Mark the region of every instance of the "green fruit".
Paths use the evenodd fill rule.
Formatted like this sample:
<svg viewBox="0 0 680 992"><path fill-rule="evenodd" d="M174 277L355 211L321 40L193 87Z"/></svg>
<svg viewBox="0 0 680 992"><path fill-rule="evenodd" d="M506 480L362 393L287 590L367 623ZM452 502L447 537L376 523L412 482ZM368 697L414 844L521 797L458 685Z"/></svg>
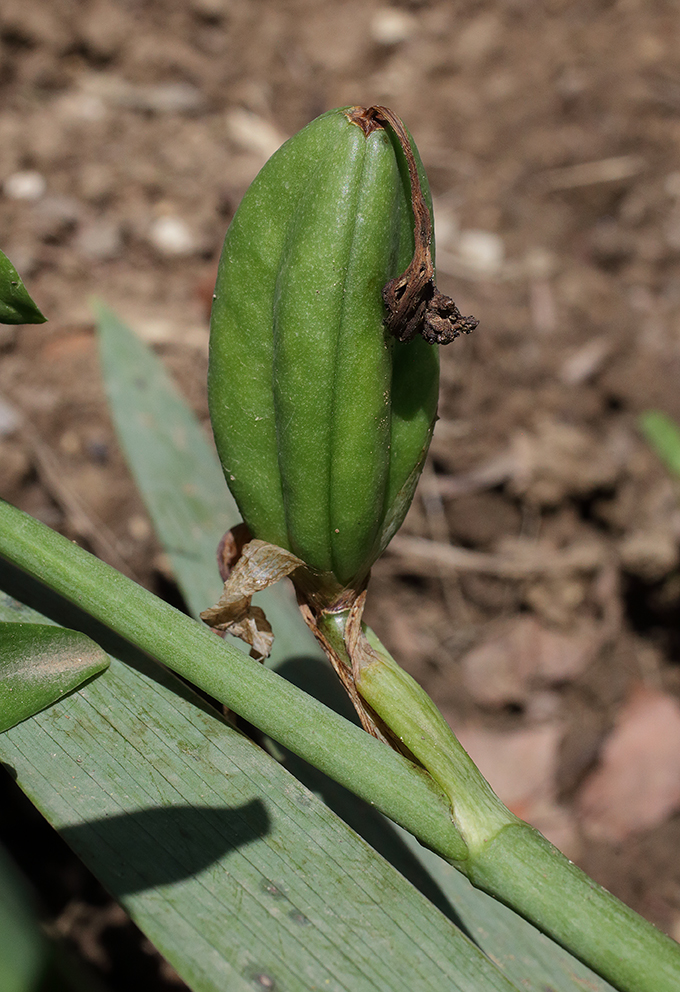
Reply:
<svg viewBox="0 0 680 992"><path fill-rule="evenodd" d="M397 340L401 315L390 329L383 294L414 258L414 210L407 157L393 129L370 117L372 111L350 108L325 113L284 144L266 164L244 197L228 231L220 263L211 322L209 400L215 441L228 485L253 536L288 549L328 579L328 586L357 587L402 521L413 495L435 421L438 389L438 349L408 329L411 340ZM393 293L395 308L406 295L399 285ZM428 187L418 159L418 186ZM431 229L429 198L424 225Z"/></svg>

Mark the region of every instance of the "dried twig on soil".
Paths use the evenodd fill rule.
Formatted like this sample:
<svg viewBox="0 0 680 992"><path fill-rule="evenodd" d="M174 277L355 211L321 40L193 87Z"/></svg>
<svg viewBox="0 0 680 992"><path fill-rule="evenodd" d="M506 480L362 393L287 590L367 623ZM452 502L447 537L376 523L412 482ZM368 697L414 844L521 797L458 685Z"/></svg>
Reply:
<svg viewBox="0 0 680 992"><path fill-rule="evenodd" d="M430 537L433 541L449 544L450 532L440 488L440 478L434 470L431 461L427 459L424 466L419 489ZM456 577L451 577L444 566L438 565L438 570L442 595L449 617L464 618L469 622L466 606Z"/></svg>
<svg viewBox="0 0 680 992"><path fill-rule="evenodd" d="M115 535L85 504L78 493L70 486L60 465L49 447L42 442L34 429L25 423L23 433L41 479L50 494L66 515L70 527L80 536L89 542L96 555L106 561L118 570L136 581L141 582L120 549L120 545Z"/></svg>
<svg viewBox="0 0 680 992"><path fill-rule="evenodd" d="M541 187L547 190L554 191L598 184L605 182L618 181L636 176L643 171L646 165L645 161L641 156L633 155L623 155L592 162L582 163L561 167L546 170L539 175L538 180Z"/></svg>
<svg viewBox="0 0 680 992"><path fill-rule="evenodd" d="M439 476L438 485L440 497L453 498L471 494L493 488L505 482L514 476L517 468L517 457L514 450L508 450L490 459L479 466L467 471L455 475Z"/></svg>
<svg viewBox="0 0 680 992"><path fill-rule="evenodd" d="M431 575L433 566L452 572L472 572L512 579L525 579L529 577L543 575L555 576L578 572L592 572L601 568L606 561L608 552L604 546L593 542L575 543L564 549L556 549L543 544L519 540L513 542L512 548L496 553L478 552L416 537L398 536L393 539L383 560L402 570L408 562L408 568L419 574Z"/></svg>

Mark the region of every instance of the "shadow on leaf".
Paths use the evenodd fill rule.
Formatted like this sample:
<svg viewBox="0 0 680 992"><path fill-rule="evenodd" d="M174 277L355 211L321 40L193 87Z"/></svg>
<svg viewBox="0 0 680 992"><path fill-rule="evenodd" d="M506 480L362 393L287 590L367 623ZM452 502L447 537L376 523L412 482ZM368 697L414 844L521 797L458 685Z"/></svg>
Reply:
<svg viewBox="0 0 680 992"><path fill-rule="evenodd" d="M220 861L226 854L265 836L270 831L270 819L264 803L257 798L235 808L215 807L171 806L163 809L152 808L86 822L59 830L62 837L87 865L96 863L98 876L104 885L113 889L119 897L178 882L194 876ZM103 848L108 853L104 859Z"/></svg>
<svg viewBox="0 0 680 992"><path fill-rule="evenodd" d="M406 845L387 818L327 776L293 754L277 745L276 750L284 755L282 763L295 777L323 799L327 805L372 847L388 861L450 920L474 942L473 937L437 881ZM348 719L357 722L356 714L330 666L317 658L299 658L290 660L277 667L278 673Z"/></svg>

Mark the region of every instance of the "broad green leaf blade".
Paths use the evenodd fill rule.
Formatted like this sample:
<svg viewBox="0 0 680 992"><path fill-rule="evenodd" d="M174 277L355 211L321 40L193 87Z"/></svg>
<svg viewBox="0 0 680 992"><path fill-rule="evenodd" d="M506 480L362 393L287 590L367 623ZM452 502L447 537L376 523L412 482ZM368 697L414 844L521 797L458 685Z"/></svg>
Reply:
<svg viewBox="0 0 680 992"><path fill-rule="evenodd" d="M219 464L202 428L153 353L106 307L97 304L101 361L110 408L119 439L151 516L155 528L171 560L178 584L191 611L195 616L217 600L222 586L216 563L216 548L224 532L240 518L225 484Z"/></svg>
<svg viewBox="0 0 680 992"><path fill-rule="evenodd" d="M98 303L97 309L102 369L113 420L122 447L157 534L171 560L178 585L193 616L217 602L222 586L216 563L216 549L225 531L240 521L239 511L227 488L217 456L195 415L183 400L155 354L108 309ZM264 609L276 633L271 663L302 652L320 656L320 651L303 623L290 590L281 584L255 598Z"/></svg>
<svg viewBox="0 0 680 992"><path fill-rule="evenodd" d="M43 323L46 319L29 295L16 269L6 255L0 250L0 323L10 324Z"/></svg>
<svg viewBox="0 0 680 992"><path fill-rule="evenodd" d="M585 992L615 992L612 986L536 929L519 915L474 887L465 877L432 852L426 850L407 832L395 827L408 848L415 851L424 865L436 879L442 891L455 907L469 934L511 980L527 992Z"/></svg>
<svg viewBox="0 0 680 992"><path fill-rule="evenodd" d="M595 992L608 992L612 987L506 907L472 888L464 877L404 832L404 843L394 836L394 826L356 797L322 774L285 752L275 749L298 778L302 779L387 858L439 904L446 899L468 931L483 943L484 950L495 960L500 960L510 976L528 992L541 992L549 986L557 992L581 992L585 987ZM195 417L169 383L158 358L130 331L108 312L101 316L100 327L104 372L114 415L132 471L162 541L169 550L161 501L157 502L154 494L175 487L174 449L160 435L172 433L173 424L184 425L192 419L191 437L202 430ZM343 692L302 625L292 597L286 597L284 586L276 586L259 599L273 625L275 637L271 666L345 715L352 713ZM239 516L224 482L215 452L209 445L207 454L194 469L201 495L214 505L228 505L227 520L219 523L200 546L203 574L210 575L214 567L214 548L225 526L232 526ZM156 477L149 480L141 443L138 451L135 431L125 426L129 410L137 410L150 435L145 444L168 451L168 458L155 465ZM184 589L191 580L183 566L190 554L175 559L176 576ZM149 388L142 388L135 370L156 367L148 377ZM192 507L188 500L180 513L190 520ZM162 416L153 416L157 407L162 409Z"/></svg>
<svg viewBox="0 0 680 992"><path fill-rule="evenodd" d="M665 465L668 470L677 477L680 477L680 428L674 420L660 411L652 410L642 414L639 419L639 424L643 434L649 444Z"/></svg>
<svg viewBox="0 0 680 992"><path fill-rule="evenodd" d="M5 850L0 847L0 988L5 992L34 992L39 986L40 976L46 971L49 954L48 942L38 924L26 885Z"/></svg>
<svg viewBox="0 0 680 992"><path fill-rule="evenodd" d="M0 622L0 733L44 709L108 667L108 657L96 643L80 632L42 624Z"/></svg>
<svg viewBox="0 0 680 992"><path fill-rule="evenodd" d="M140 658L138 669L114 660L102 677L0 737L0 758L13 767L19 785L132 916L195 992L262 989L408 992L446 989L461 992L517 992L517 988L419 892L275 761L221 719L173 676ZM16 619L18 612L0 598L0 619Z"/></svg>

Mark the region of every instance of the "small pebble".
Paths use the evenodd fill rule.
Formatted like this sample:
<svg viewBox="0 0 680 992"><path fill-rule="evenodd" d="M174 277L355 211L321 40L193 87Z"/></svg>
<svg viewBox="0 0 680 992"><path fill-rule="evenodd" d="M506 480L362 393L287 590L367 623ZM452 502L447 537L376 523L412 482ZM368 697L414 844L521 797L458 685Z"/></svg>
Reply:
<svg viewBox="0 0 680 992"><path fill-rule="evenodd" d="M270 123L256 114L241 108L234 108L227 113L226 124L228 136L242 150L258 154L266 161L280 146L285 141L285 136L281 133Z"/></svg>
<svg viewBox="0 0 680 992"><path fill-rule="evenodd" d="M185 256L194 253L198 246L194 236L185 222L177 216L165 215L154 220L149 230L148 238L152 245L165 255L170 256Z"/></svg>
<svg viewBox="0 0 680 992"><path fill-rule="evenodd" d="M389 7L385 7L377 10L373 16L370 27L371 36L376 43L389 47L401 43L413 35L417 23L414 17L405 11Z"/></svg>
<svg viewBox="0 0 680 992"><path fill-rule="evenodd" d="M477 229L469 229L461 232L458 241L458 251L462 261L481 272L491 275L497 272L502 266L504 259L504 246L501 237L494 233Z"/></svg>
<svg viewBox="0 0 680 992"><path fill-rule="evenodd" d="M105 105L123 107L143 112L162 113L188 113L200 110L205 102L204 96L196 86L186 82L173 82L157 84L134 84L123 78L111 73L93 73L83 78L80 82L82 92L100 101Z"/></svg>
<svg viewBox="0 0 680 992"><path fill-rule="evenodd" d="M127 98L121 101L134 109L150 111L158 113L188 113L200 109L204 102L204 97L196 87L188 83L182 82L169 83L134 87L129 90Z"/></svg>
<svg viewBox="0 0 680 992"><path fill-rule="evenodd" d="M45 194L47 186L44 176L38 172L33 170L17 171L6 178L3 184L3 192L9 199L18 200L35 201L39 199Z"/></svg>

